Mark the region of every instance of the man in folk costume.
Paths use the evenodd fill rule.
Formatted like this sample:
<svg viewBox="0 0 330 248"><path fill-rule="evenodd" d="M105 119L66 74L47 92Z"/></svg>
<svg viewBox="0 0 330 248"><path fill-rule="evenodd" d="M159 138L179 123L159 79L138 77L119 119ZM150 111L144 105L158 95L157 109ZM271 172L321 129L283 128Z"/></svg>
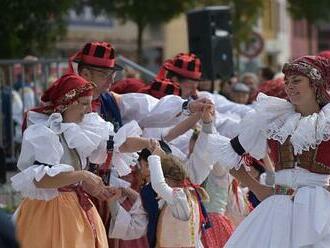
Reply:
<svg viewBox="0 0 330 248"><path fill-rule="evenodd" d="M185 101L179 97L175 96L170 96L164 99L158 100L145 94L139 94L135 93L120 95L109 91L113 83L116 72L122 70L122 67L115 63L115 51L111 44L106 42L91 42L84 45L84 47L73 56L71 57L69 62L70 70L73 71L72 62L73 61L78 63L78 72L80 76L96 84L93 95L92 111L100 114L102 118L113 123L116 131L124 124L135 119L142 128L151 127L164 127L175 124L184 118L183 112L197 112L201 110L206 101L202 99L198 101ZM115 168L119 170L120 168Z"/></svg>
<svg viewBox="0 0 330 248"><path fill-rule="evenodd" d="M170 94L179 95L183 98L188 99L193 99L206 98L212 101L215 105L216 112L221 113L216 115L216 127L219 132L227 136L233 133L237 124L252 107L247 105L235 103L216 93L212 93L205 91L199 91L198 88L199 83L202 78L201 63L200 59L194 53L179 53L173 58L165 61L153 82L149 85L140 90L140 91L151 95L155 97L160 98ZM159 138L153 129L152 133L148 135L155 138ZM187 151L187 147L179 148L183 151Z"/></svg>
<svg viewBox="0 0 330 248"><path fill-rule="evenodd" d="M154 81L148 86L141 90L151 94L154 96L159 98L166 95L172 94L179 95L184 99L193 98L197 98L197 91L198 85L202 75L201 68L201 63L199 58L195 54L191 53L190 54L180 53L172 59L166 60L160 69L160 70Z"/></svg>
<svg viewBox="0 0 330 248"><path fill-rule="evenodd" d="M151 127L164 127L175 124L184 119L183 112L197 112L201 111L205 103L210 101L202 99L198 101L186 101L179 97L175 96L171 96L158 100L145 94L139 94L135 93L120 95L110 91L117 71L122 70L122 67L115 63L115 51L111 44L106 42L91 42L86 44L83 48L70 58L69 63L69 70L73 72L72 61L78 63L78 72L80 76L96 84L96 88L94 90L92 108L94 112L98 112L103 118L112 122L115 126L117 130L121 125L135 119L142 128Z"/></svg>

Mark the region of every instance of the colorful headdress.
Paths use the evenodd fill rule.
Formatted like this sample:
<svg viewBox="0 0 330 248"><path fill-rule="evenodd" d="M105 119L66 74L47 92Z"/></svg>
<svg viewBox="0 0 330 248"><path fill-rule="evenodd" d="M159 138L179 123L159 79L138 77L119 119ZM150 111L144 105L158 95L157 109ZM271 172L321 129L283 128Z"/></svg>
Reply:
<svg viewBox="0 0 330 248"><path fill-rule="evenodd" d="M294 62L284 64L282 71L286 77L292 75L302 75L308 77L313 85L315 86L317 90L316 93L318 102L322 105L324 105L330 102L330 96L328 92L330 77L330 72L329 74L330 66L330 61L328 58L320 56L304 56L292 61Z"/></svg>

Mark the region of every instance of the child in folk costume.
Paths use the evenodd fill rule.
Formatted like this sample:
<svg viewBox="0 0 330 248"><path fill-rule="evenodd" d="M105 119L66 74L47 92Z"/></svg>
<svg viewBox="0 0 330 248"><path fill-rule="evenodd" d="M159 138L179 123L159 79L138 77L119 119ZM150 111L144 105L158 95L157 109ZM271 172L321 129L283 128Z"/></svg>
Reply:
<svg viewBox="0 0 330 248"><path fill-rule="evenodd" d="M159 202L160 214L157 225L157 240L156 247L203 247L201 240L201 228L207 221L201 207L201 201L206 201L208 197L207 193L203 189L198 186L191 184L184 169L182 162L172 155L167 155L163 153L158 143L156 143L153 150L152 155L148 157L148 161L150 170L150 178L152 187L161 199Z"/></svg>
<svg viewBox="0 0 330 248"><path fill-rule="evenodd" d="M234 226L232 222L225 213L229 200L228 194L230 182L230 177L228 169L224 168L218 164L215 164L206 177L203 183L203 187L208 194L210 199L209 202L205 203L205 207L209 218L212 225L211 228L206 229L203 233L202 239L204 247L211 248L222 248L225 244L232 234L234 230ZM190 144L189 155L193 154L195 148L195 144L200 132L197 128L195 130L190 140ZM205 128L205 123L203 127Z"/></svg>
<svg viewBox="0 0 330 248"><path fill-rule="evenodd" d="M146 180L145 186L141 189L140 196L136 201L130 211L126 211L119 205L113 203L112 216L112 224L110 228L109 235L111 237L123 239L133 239L141 236L147 233L150 248L151 247L155 247L157 238L157 226L159 214L159 207L157 195L149 181L150 172L149 171L148 158L151 154L146 148L140 153L139 164L143 175ZM193 182L202 182L208 174L209 168L208 164L203 164L203 161L199 159L198 152L204 148L198 146L199 142L198 141L194 152L186 163L182 165ZM213 115L213 105L209 105L199 117L193 116L185 120L169 131L163 138L167 141L172 139L183 133L201 117L206 121L212 117L206 119L205 112L210 112L209 115ZM160 141L161 148L168 153L171 153L171 149L176 147L171 146L169 147L165 142Z"/></svg>

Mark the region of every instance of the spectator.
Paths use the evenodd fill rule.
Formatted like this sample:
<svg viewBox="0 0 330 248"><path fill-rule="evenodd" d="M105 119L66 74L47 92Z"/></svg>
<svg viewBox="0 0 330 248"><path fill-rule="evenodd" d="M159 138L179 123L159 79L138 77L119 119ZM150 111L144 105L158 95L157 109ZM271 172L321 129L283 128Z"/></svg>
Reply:
<svg viewBox="0 0 330 248"><path fill-rule="evenodd" d="M250 88L246 85L242 83L237 83L232 86L231 91L230 97L232 101L238 103L243 104L247 104L249 100L250 94Z"/></svg>

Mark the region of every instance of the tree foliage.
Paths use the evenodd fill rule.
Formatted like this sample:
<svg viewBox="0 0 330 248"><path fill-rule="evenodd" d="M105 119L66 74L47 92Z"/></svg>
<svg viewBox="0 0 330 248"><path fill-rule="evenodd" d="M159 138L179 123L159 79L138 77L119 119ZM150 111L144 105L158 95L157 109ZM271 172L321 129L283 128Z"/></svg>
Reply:
<svg viewBox="0 0 330 248"><path fill-rule="evenodd" d="M146 0L82 0L86 3L92 7L98 13L104 12L109 15L115 17L124 22L131 21L135 23L137 27L137 51L138 59L142 59L142 41L143 33L145 29L148 25L157 24L163 23L168 21L174 17L187 10L193 6L194 0L168 0L164 1Z"/></svg>
<svg viewBox="0 0 330 248"><path fill-rule="evenodd" d="M328 20L330 19L329 11L330 13L330 1L326 0L311 1L309 0L288 0L289 5L288 9L293 18L299 20L306 19L309 23L313 24L317 24L321 21Z"/></svg>
<svg viewBox="0 0 330 248"><path fill-rule="evenodd" d="M8 58L21 57L29 53L36 55L43 54L48 51L55 42L60 39L65 32L66 23L65 22L65 15L67 11L73 4L74 0L32 0L3 0L0 9L0 27L0 58Z"/></svg>
<svg viewBox="0 0 330 248"><path fill-rule="evenodd" d="M292 17L297 20L301 20L305 19L307 22L308 47L310 55L312 52L312 25L317 26L321 22L330 20L330 0L320 0L316 1L306 0L288 0L289 5L288 10Z"/></svg>

